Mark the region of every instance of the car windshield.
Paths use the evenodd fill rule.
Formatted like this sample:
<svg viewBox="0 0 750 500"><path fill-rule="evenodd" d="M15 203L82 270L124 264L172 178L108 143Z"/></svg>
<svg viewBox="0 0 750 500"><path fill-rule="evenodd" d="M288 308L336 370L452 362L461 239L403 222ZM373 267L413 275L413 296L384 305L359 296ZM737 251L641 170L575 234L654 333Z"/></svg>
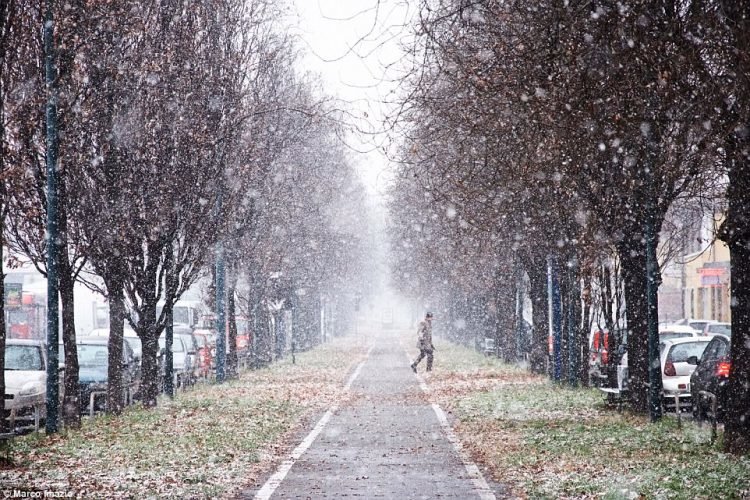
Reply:
<svg viewBox="0 0 750 500"><path fill-rule="evenodd" d="M724 324L714 324L708 326L708 333L715 334L722 334L727 336L731 336L731 326Z"/></svg>
<svg viewBox="0 0 750 500"><path fill-rule="evenodd" d="M39 346L29 345L7 345L5 352L5 370L12 370L39 371L44 370L41 352Z"/></svg>
<svg viewBox="0 0 750 500"><path fill-rule="evenodd" d="M108 350L107 345L101 344L79 344L76 346L78 357L79 365L84 366L108 366Z"/></svg>
<svg viewBox="0 0 750 500"><path fill-rule="evenodd" d="M673 363L682 362L687 362L688 357L695 356L700 359L709 341L699 341L695 342L690 342L673 345L669 353L669 357Z"/></svg>

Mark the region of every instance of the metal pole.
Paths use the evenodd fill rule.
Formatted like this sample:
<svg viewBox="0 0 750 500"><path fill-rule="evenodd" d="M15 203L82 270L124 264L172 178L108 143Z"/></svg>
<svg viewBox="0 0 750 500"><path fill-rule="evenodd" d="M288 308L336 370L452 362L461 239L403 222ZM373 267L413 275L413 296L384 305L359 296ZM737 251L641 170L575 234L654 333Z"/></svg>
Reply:
<svg viewBox="0 0 750 500"><path fill-rule="evenodd" d="M57 267L58 259L58 245L57 170L58 148L57 121L57 87L56 56L54 48L54 39L53 0L47 0L44 28L45 74L47 95L46 116L46 133L47 215L47 349L46 418L45 428L47 435L58 432L59 394L59 374L58 367L59 357L58 346L59 342L58 275Z"/></svg>
<svg viewBox="0 0 750 500"><path fill-rule="evenodd" d="M647 300L648 354L649 370L649 414L652 422L658 421L662 415L661 403L662 385L658 330L658 299L659 275L656 251L657 240L655 228L655 213L654 196L652 188L653 182L653 169L649 166L647 174L649 190L647 203L646 230L646 256L647 278L646 292Z"/></svg>

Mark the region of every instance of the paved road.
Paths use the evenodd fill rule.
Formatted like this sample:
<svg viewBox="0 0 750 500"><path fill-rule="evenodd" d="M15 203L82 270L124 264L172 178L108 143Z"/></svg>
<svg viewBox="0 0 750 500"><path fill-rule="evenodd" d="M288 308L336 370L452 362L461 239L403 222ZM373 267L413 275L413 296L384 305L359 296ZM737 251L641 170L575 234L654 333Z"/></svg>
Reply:
<svg viewBox="0 0 750 500"><path fill-rule="evenodd" d="M440 408L431 405L420 386L420 379L412 373L405 353L396 336L389 336L372 348L367 359L350 380L351 397L348 402L327 412L293 454L293 458L282 465L260 491L244 491L241 498L344 498L348 497L402 499L407 498L496 498L474 465L466 462L454 444L455 438Z"/></svg>

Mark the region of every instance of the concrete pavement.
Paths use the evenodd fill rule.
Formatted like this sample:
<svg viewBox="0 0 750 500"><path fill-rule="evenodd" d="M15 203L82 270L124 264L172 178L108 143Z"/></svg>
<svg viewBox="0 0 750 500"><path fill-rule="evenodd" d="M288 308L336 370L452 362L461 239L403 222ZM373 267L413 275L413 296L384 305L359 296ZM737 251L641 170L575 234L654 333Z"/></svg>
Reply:
<svg viewBox="0 0 750 500"><path fill-rule="evenodd" d="M424 382L412 373L407 356L395 333L379 338L366 359L351 376L346 389L351 393L348 401L327 411L285 462L268 479L261 489L244 491L240 498L374 498L475 498L488 499L502 496L502 488L496 485L488 486L478 469L463 452L441 409L430 402L424 391ZM419 368L424 371L424 361Z"/></svg>

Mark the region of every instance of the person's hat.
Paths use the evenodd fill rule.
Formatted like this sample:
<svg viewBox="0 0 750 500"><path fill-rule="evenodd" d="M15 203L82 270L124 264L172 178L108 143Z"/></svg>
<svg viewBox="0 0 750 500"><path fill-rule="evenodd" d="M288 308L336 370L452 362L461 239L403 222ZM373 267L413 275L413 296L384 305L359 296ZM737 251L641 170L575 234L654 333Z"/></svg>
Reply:
<svg viewBox="0 0 750 500"><path fill-rule="evenodd" d="M428 318L432 318L433 316L434 315L430 312L426 312L425 317Z"/></svg>

